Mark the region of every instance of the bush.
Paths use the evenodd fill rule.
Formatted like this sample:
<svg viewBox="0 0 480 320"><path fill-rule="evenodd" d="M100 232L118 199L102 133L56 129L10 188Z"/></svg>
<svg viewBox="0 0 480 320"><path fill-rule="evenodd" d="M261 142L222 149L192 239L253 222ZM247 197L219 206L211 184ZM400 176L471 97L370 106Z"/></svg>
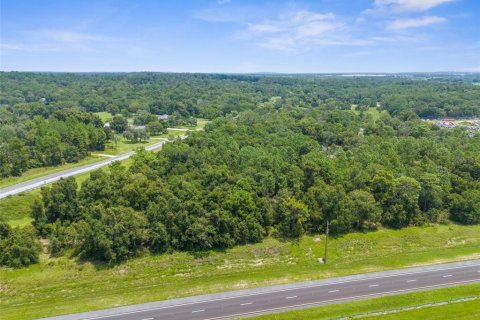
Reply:
<svg viewBox="0 0 480 320"><path fill-rule="evenodd" d="M37 262L39 258L40 246L35 238L35 231L33 227L17 228L11 228L6 222L2 221L0 223L0 265L2 265L15 268L24 267Z"/></svg>

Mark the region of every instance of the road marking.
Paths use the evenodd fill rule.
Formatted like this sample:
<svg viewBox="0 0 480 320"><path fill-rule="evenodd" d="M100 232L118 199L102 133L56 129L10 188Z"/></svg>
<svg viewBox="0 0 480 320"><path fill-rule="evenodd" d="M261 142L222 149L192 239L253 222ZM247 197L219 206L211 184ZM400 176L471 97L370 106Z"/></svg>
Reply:
<svg viewBox="0 0 480 320"><path fill-rule="evenodd" d="M297 296L288 296L290 297L286 297L286 299L290 299L297 298Z"/></svg>
<svg viewBox="0 0 480 320"><path fill-rule="evenodd" d="M242 306L251 305L252 303L253 302L249 302L240 304Z"/></svg>
<svg viewBox="0 0 480 320"><path fill-rule="evenodd" d="M141 319L144 320L153 320L155 318L144 318L146 319Z"/></svg>
<svg viewBox="0 0 480 320"><path fill-rule="evenodd" d="M376 284L372 284L372 285L367 286L369 287L377 287L380 285Z"/></svg>
<svg viewBox="0 0 480 320"><path fill-rule="evenodd" d="M336 290L327 291L330 293L340 292L339 291L337 288Z"/></svg>
<svg viewBox="0 0 480 320"><path fill-rule="evenodd" d="M386 294L392 294L406 292L411 292L417 290L427 289L432 288L441 287L449 285L468 283L476 282L480 281L480 278L476 279L468 280L435 285L406 289L397 290L378 293L367 294L363 295L334 299L320 301L308 303L287 306L267 309L234 314L204 319L205 320L216 320L229 318L233 318L241 316L258 314L262 314L268 312L281 310L288 309L310 306L321 305L331 302L350 300L356 298L360 298L375 297L382 296Z"/></svg>
<svg viewBox="0 0 480 320"><path fill-rule="evenodd" d="M195 310L191 312L193 313L197 313L206 311L203 309L199 310Z"/></svg>
<svg viewBox="0 0 480 320"><path fill-rule="evenodd" d="M415 282L418 280L414 279L409 279L411 280L407 280L407 282Z"/></svg>
<svg viewBox="0 0 480 320"><path fill-rule="evenodd" d="M334 284L352 283L376 279L382 279L403 276L407 275L427 273L439 271L442 270L418 270L418 271L398 273L389 275L385 275L362 279L354 279L342 280L331 283L325 283L312 285L308 285L291 288L287 288L278 290L274 290L262 292L258 292L241 295L208 300L208 302L222 301L240 298L244 297L270 294L274 293L314 288L322 287ZM113 314L97 316L83 319L81 320L90 320L108 318L124 315L133 314L143 312L173 308L174 308L206 302L204 301L197 302L190 302L168 306L157 307L132 311ZM466 268L470 268L473 266L477 266L478 264L472 265L462 265L443 269L445 270L449 270ZM480 279L475 279L472 281L480 281ZM409 291L414 289L405 289ZM445 284L441 284L440 286L447 285ZM470 280L465 282L471 282Z"/></svg>
<svg viewBox="0 0 480 320"><path fill-rule="evenodd" d="M444 275L443 278L452 277L452 275Z"/></svg>

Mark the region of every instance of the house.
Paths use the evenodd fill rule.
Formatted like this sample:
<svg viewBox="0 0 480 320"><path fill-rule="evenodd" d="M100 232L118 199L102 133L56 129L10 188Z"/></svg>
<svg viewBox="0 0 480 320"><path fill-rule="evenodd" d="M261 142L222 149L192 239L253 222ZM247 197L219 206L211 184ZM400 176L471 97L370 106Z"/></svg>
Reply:
<svg viewBox="0 0 480 320"><path fill-rule="evenodd" d="M169 115L167 114L164 114L160 115L156 115L159 120L163 120L165 121L169 119Z"/></svg>

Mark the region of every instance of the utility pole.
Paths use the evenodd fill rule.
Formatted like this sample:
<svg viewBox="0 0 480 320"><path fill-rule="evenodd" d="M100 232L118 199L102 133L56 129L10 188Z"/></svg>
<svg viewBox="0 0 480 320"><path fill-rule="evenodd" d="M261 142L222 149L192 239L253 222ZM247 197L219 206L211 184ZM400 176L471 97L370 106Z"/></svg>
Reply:
<svg viewBox="0 0 480 320"><path fill-rule="evenodd" d="M326 227L326 233L325 246L324 257L323 262L326 263L327 263L327 259L328 243L329 227L329 221L327 218Z"/></svg>

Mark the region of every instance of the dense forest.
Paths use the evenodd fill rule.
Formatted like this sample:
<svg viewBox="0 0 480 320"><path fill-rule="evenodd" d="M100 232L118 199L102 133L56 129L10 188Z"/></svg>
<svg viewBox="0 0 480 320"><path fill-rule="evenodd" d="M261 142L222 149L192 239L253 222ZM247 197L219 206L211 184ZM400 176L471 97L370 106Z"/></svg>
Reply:
<svg viewBox="0 0 480 320"><path fill-rule="evenodd" d="M87 156L90 151L104 150L106 143L112 136L110 131L103 128L103 123L92 112L106 111L117 116L113 128L122 134L127 128L126 117L135 115L135 124L150 125L148 131L128 130L123 137L133 142L147 139L149 131L153 133L163 132L164 128L154 115L169 114L169 125L194 125L196 116L210 119L255 108L260 105L276 109L297 107L330 110L348 110L354 105L360 108L377 107L405 120L417 117L474 116L480 114L479 76L473 75L458 77L437 76L429 78L425 75L399 75L387 77L366 77L294 76L179 74L142 73L124 74L61 74L2 72L0 76L0 177L18 176L28 169L79 161Z"/></svg>
<svg viewBox="0 0 480 320"><path fill-rule="evenodd" d="M418 118L422 117L479 115L480 87L455 78L439 81L400 77L374 78L353 78L302 76L257 76L138 74L98 75L12 74L2 74L2 124L12 127L7 118L22 117L35 128L48 120L46 127L63 137L62 122L71 122L87 128L98 128L90 112L104 110L117 114L178 114L213 119L203 132L194 132L187 139L168 144L158 153L142 151L136 154L128 168L118 163L91 173L90 177L79 186L72 177L41 189L42 198L32 206L33 227L38 237L47 238L51 255L69 254L84 259L116 263L147 252L162 253L177 250L195 251L227 248L237 245L258 242L268 236L292 240L306 233L323 233L328 220L333 235L373 230L383 227L394 228L452 221L465 224L480 224L480 136L469 137L461 127L449 131ZM31 230L21 231L0 225L0 250L18 258L0 262L12 266L27 265L36 261L31 251L25 251L25 260L12 253L12 245L18 237L25 243L34 242ZM26 144L28 152L35 149L35 144ZM85 151L93 146L86 142ZM44 97L48 102L37 102Z"/></svg>
<svg viewBox="0 0 480 320"><path fill-rule="evenodd" d="M121 113L130 114L143 110L155 114L174 114L211 119L231 113L251 109L276 97L272 107L304 107L308 108L320 106L332 109L350 109L352 104L364 106L375 106L379 105L393 116L402 114L406 116L412 111L420 117L459 116L472 116L480 114L480 94L479 90L480 76L475 74L461 76L435 75L393 75L382 77L348 77L313 75L238 75L206 74L129 73L109 74L94 73L90 74L61 74L0 72L0 123L5 123L17 116L33 117L37 115L47 117L58 110L75 107L87 112L107 111L113 114Z"/></svg>
<svg viewBox="0 0 480 320"><path fill-rule="evenodd" d="M372 230L382 226L394 228L431 223L444 223L450 220L468 224L480 223L480 140L466 136L462 130L446 132L416 120L406 122L387 116L376 121L350 111L308 112L299 109L275 111L259 110L242 112L233 118L219 118L205 128L205 132L192 134L188 139L170 144L157 154L146 152L137 154L131 167L127 169L118 164L113 165L108 172L101 170L94 172L78 191L75 179L66 179L42 190L43 201L33 207L34 224L41 235L50 237L52 254L61 254L69 249L82 258L114 262L118 262L148 250L159 253L175 250L198 250L221 249L240 244L259 242L268 235L289 239L298 237L305 233L322 233L328 219L333 234Z"/></svg>

